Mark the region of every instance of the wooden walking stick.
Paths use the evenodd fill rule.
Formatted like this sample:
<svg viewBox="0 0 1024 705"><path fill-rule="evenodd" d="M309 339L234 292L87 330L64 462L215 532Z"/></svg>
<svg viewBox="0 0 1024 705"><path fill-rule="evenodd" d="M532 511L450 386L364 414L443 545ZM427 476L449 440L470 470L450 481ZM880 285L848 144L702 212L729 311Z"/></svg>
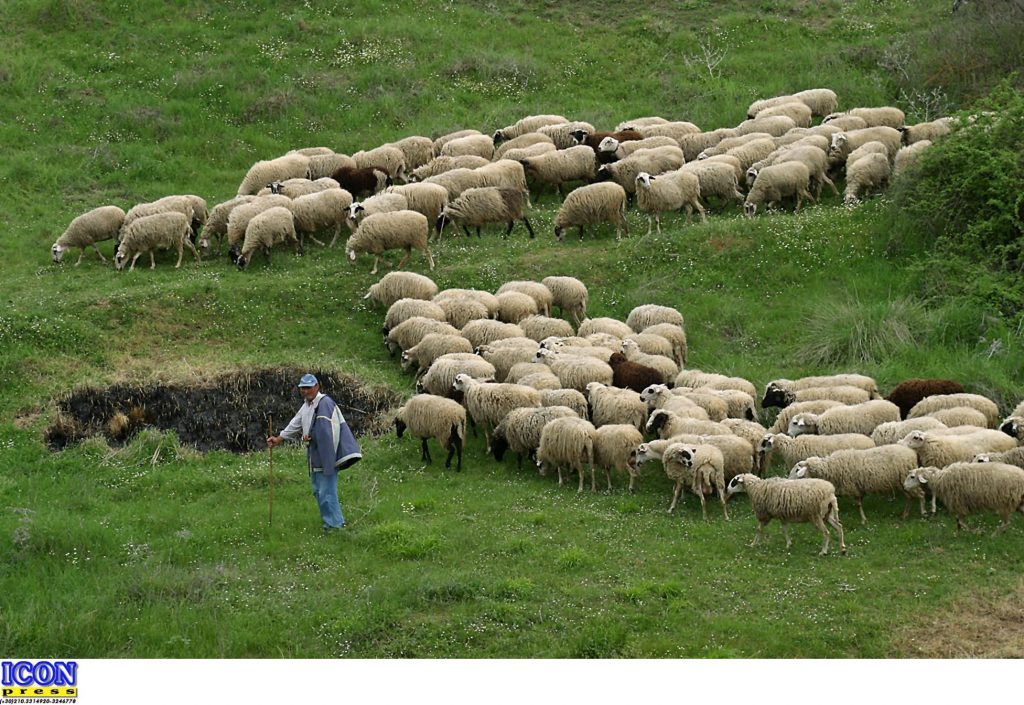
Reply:
<svg viewBox="0 0 1024 705"><path fill-rule="evenodd" d="M269 487L269 525L272 526L273 508L273 444L268 444L269 460L269 476L270 480ZM268 438L273 436L272 414L270 414L268 420Z"/></svg>

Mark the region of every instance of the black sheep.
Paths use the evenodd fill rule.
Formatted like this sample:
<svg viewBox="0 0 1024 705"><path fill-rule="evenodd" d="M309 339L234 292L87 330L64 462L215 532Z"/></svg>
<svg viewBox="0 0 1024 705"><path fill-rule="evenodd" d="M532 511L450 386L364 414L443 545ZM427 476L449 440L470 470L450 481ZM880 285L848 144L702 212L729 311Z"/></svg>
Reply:
<svg viewBox="0 0 1024 705"><path fill-rule="evenodd" d="M608 362L613 371L613 386L626 389L630 389L639 393L649 386L655 384L661 384L663 380L661 374L654 368L628 360L620 351L611 355Z"/></svg>
<svg viewBox="0 0 1024 705"><path fill-rule="evenodd" d="M956 381L945 379L930 379L912 378L899 383L885 399L899 406L902 420L906 418L913 406L926 397L932 395L961 393L965 391L962 385Z"/></svg>

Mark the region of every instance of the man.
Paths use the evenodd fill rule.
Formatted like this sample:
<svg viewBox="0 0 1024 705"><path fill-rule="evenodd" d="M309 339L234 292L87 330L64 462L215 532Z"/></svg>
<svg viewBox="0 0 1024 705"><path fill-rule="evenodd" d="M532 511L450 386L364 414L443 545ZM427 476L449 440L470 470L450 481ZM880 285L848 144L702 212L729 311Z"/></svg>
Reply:
<svg viewBox="0 0 1024 705"><path fill-rule="evenodd" d="M298 412L281 433L267 438L268 447L282 444L285 440L300 436L307 445L308 466L312 485L312 490L320 511L324 531L328 532L345 526L345 519L342 513L337 492L338 470L346 468L361 458L361 452L338 407L330 397L321 393L318 379L313 374L305 374L298 383L298 389L304 401Z"/></svg>

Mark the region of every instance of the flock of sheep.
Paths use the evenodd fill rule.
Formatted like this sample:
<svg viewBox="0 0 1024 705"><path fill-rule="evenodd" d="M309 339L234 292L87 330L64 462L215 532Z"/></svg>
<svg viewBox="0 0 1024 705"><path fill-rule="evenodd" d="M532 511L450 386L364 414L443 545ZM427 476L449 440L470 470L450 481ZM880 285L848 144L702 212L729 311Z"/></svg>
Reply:
<svg viewBox="0 0 1024 705"><path fill-rule="evenodd" d="M105 260L96 243L115 240L114 266L131 270L139 256L162 249L176 249L179 267L186 246L197 259L225 242L232 261L244 269L254 253L288 245L300 253L306 236L322 246L317 234L330 234L333 247L345 225L351 233L344 249L353 262L360 253L373 254L375 274L382 252L404 249L403 267L413 249L422 252L433 270L433 258L428 245L432 229L438 241L447 225L479 229L490 224L505 224L507 234L518 220L535 236L527 215L532 199L573 186L553 219L557 239L574 226L582 239L586 225L614 224L617 238L628 232L627 205L633 202L660 234L660 215L672 211L698 212L703 220L710 201L741 201L748 217L793 198L797 212L804 200L814 201L825 184L838 194L833 178L845 173L845 200L849 204L885 186L893 174L905 169L929 144L951 131L951 118L906 126L904 112L896 107L857 108L837 113L838 99L833 90L820 88L753 102L739 126L703 131L693 123L646 116L621 122L613 131L599 132L592 124L555 115L532 115L487 135L470 128L432 139L416 135L347 156L325 147L303 148L252 166L242 180L236 197L208 209L206 199L193 195L169 196L124 210L115 205L102 206L76 217L52 247L52 259L59 262L68 248L80 247L79 264L90 246Z"/></svg>
<svg viewBox="0 0 1024 705"><path fill-rule="evenodd" d="M385 344L417 378L417 393L396 413L395 424L399 438L407 431L421 442L421 459L430 463L429 438L437 441L460 471L468 421L482 432L487 451L499 462L509 450L532 460L543 474L554 470L561 484L575 472L580 493L589 474L591 491L596 490L599 469L610 491L613 471L628 478L632 492L646 463L657 460L674 484L669 512L675 509L684 490L697 496L706 519L705 496L716 495L728 520L727 497L746 491L759 523L755 544L769 520L780 519L789 547L788 522L812 522L823 535L822 555L828 551L830 526L837 530L841 549L846 550L837 497L852 498L866 524L862 501L867 494L904 495L904 519L916 497L923 517L941 500L963 529L965 516L983 510L995 511L1004 519L996 533L1005 529L1013 512L1024 510L1024 401L1001 423L996 403L983 396L969 393L953 380L915 379L902 382L883 400L874 379L853 373L769 381L758 404L756 386L746 379L685 368L688 351L683 316L673 308L650 304L636 307L625 320L587 317L588 288L576 278L560 276L504 283L495 293L469 289L439 289L430 278L411 272L390 272L370 288L365 297L387 308L383 327ZM770 406L780 408L770 427L759 423ZM788 477L771 476L776 458Z"/></svg>

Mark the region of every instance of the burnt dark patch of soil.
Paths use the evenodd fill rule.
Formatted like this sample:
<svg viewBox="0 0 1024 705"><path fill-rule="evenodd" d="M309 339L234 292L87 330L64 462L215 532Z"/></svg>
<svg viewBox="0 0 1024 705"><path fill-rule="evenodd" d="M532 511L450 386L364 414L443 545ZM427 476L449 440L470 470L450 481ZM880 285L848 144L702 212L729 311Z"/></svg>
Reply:
<svg viewBox="0 0 1024 705"><path fill-rule="evenodd" d="M58 399L56 419L45 432L45 441L51 449L57 451L91 436L102 435L113 445L122 445L141 429L147 427L174 431L182 443L192 445L201 451L223 449L235 452L246 452L265 449L269 416L273 418L274 434L288 423L302 403L296 387L297 381L304 373L312 371L320 381L321 390L336 401L356 437L382 432L388 420L385 412L401 403L397 394L383 386L366 387L358 379L337 372L299 368L243 369L200 382L179 383L119 384L104 388L79 388Z"/></svg>

